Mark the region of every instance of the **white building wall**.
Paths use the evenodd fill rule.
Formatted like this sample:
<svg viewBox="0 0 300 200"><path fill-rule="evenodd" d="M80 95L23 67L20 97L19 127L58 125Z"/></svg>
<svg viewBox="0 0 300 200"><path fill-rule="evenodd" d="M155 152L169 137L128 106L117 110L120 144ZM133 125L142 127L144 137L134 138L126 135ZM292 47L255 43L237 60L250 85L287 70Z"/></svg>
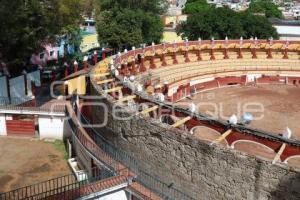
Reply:
<svg viewBox="0 0 300 200"><path fill-rule="evenodd" d="M24 75L21 75L21 76L14 78L13 78L9 80L10 88L10 94L13 99L15 97L20 98L24 98L26 96L25 93L25 88Z"/></svg>
<svg viewBox="0 0 300 200"><path fill-rule="evenodd" d="M300 35L299 37L295 36L296 37L284 36L280 36L279 38L280 40L284 40L287 41L285 40L290 41L300 41Z"/></svg>
<svg viewBox="0 0 300 200"><path fill-rule="evenodd" d="M8 97L7 88L7 78L6 76L2 76L1 78L0 76L0 97Z"/></svg>
<svg viewBox="0 0 300 200"><path fill-rule="evenodd" d="M63 139L64 127L64 118L60 117L52 117L52 118L49 116L39 116L38 120L39 128L40 139L57 139L61 140Z"/></svg>
<svg viewBox="0 0 300 200"><path fill-rule="evenodd" d="M97 199L99 200L127 200L126 194L125 191L120 191L113 193L100 198Z"/></svg>
<svg viewBox="0 0 300 200"><path fill-rule="evenodd" d="M7 134L6 123L5 114L0 114L0 136L6 136Z"/></svg>
<svg viewBox="0 0 300 200"><path fill-rule="evenodd" d="M278 25L273 26L275 27L280 37L280 40L300 40L300 26L288 26Z"/></svg>
<svg viewBox="0 0 300 200"><path fill-rule="evenodd" d="M40 70L38 70L27 74L27 78L29 81L33 81L37 87L40 87L41 85L41 83Z"/></svg>

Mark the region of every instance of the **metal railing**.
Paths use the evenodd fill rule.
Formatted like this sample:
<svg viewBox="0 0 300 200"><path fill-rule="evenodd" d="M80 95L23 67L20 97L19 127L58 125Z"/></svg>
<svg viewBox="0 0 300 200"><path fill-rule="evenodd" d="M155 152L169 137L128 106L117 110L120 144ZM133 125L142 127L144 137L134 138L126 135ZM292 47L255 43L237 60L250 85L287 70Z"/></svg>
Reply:
<svg viewBox="0 0 300 200"><path fill-rule="evenodd" d="M82 179L85 181L77 181L74 175L67 175L65 176L64 176L52 179L36 184L24 187L8 192L1 194L0 195L0 200L9 200L30 199L42 199L55 195L69 191L70 191L70 196L76 198L80 196L80 188L87 182L85 178ZM85 174L81 173L83 174L79 174L79 176L85 176ZM71 198L66 198L69 199Z"/></svg>
<svg viewBox="0 0 300 200"><path fill-rule="evenodd" d="M113 171L107 168L98 166L97 168L92 168L90 172L82 171L76 172L76 176L72 174L67 175L51 179L46 181L31 185L20 188L4 193L0 193L0 200L27 200L36 199L34 200L43 199L52 199L71 200L88 195L86 188L91 186L94 190L101 189L105 186L106 188L115 186L103 182L114 177L123 175L128 174L128 169L118 169ZM70 123L70 126L73 126L72 130L77 130L74 124ZM115 162L111 162L110 165L117 163ZM128 181L125 178L123 182ZM90 185L96 182L96 185ZM78 136L78 134L74 134ZM113 182L114 184L117 182ZM126 177L130 178L129 176Z"/></svg>
<svg viewBox="0 0 300 200"><path fill-rule="evenodd" d="M104 184L100 183L120 175L122 171L121 170L114 174L107 170L97 168L93 168L90 175L86 172L77 172L77 176L71 174L55 178L42 182L24 187L13 190L5 193L0 194L0 200L30 200L35 199L35 200L52 198L50 199L71 200L87 195L87 192L83 192L85 188L89 187L92 183L98 183L96 184L99 188ZM110 185L105 184L106 188Z"/></svg>
<svg viewBox="0 0 300 200"><path fill-rule="evenodd" d="M85 126L85 130L94 141L97 145L99 147L105 152L113 159L121 163L127 167L131 171L135 173L136 175L135 181L139 183L157 194L164 199L173 200L194 200L194 199L181 191L175 188L171 185L163 182L157 178L144 171L139 165L135 158L126 152L117 147L109 141L104 138L100 133L91 126L86 126L90 124L90 123L80 111L76 110L75 111L82 122ZM77 109L79 106L73 106ZM70 126L72 126L75 128L74 124ZM99 156L98 159L102 159Z"/></svg>
<svg viewBox="0 0 300 200"><path fill-rule="evenodd" d="M192 116L198 120L207 121L208 123L217 125L226 128L230 128L244 134L248 134L252 135L256 137L264 138L274 142L279 142L286 143L292 146L300 147L300 141L295 139L289 139L285 138L280 135L256 129L242 125L239 124L235 125L230 124L229 122L222 119L216 119L204 113L199 112L195 113L190 111L189 109L174 105L172 102L163 102L158 100L144 92L140 92L136 91L131 87L126 86L132 91L135 91L132 93L138 96L142 99L147 102L151 102L156 105L158 105L162 108L168 109L172 111L176 111L181 113L187 116ZM124 84L121 80L119 81ZM94 85L94 87L98 87L96 86Z"/></svg>
<svg viewBox="0 0 300 200"><path fill-rule="evenodd" d="M0 97L0 106L15 105L20 105L25 104L33 100L31 97L10 97L12 98L4 97Z"/></svg>
<svg viewBox="0 0 300 200"><path fill-rule="evenodd" d="M79 129L75 124L71 118L69 117L69 118L68 122L71 128L72 133L75 138L73 136L73 139L79 143L84 151L91 157L93 157L95 159L99 159L100 156L101 158L101 163L98 164L100 164L105 168L110 171L114 173L116 173L116 172L118 168L118 164L116 160L115 160L105 152L101 146L98 146L89 140L87 138ZM66 116L69 116L69 113L67 112L66 111ZM96 138L90 135L88 135L93 139Z"/></svg>
<svg viewBox="0 0 300 200"><path fill-rule="evenodd" d="M9 97L11 98L5 97L0 97L0 106L9 106L7 105L14 106L31 107L39 107L44 105L50 101L52 100L56 100L55 98L49 97L42 97L34 98L26 96L22 97Z"/></svg>
<svg viewBox="0 0 300 200"><path fill-rule="evenodd" d="M40 112L45 112L55 114L64 114L64 109L66 104L66 100L61 100L50 98L44 98L44 97L36 99L27 97L15 97L11 98L5 97L0 97L0 109L3 110L14 110L26 111L31 112L29 111Z"/></svg>

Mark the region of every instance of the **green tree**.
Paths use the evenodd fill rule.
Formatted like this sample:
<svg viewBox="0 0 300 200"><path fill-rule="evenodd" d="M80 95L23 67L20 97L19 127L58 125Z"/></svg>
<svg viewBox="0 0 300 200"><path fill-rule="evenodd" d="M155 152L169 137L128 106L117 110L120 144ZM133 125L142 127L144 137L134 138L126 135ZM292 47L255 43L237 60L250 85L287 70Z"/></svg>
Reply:
<svg viewBox="0 0 300 200"><path fill-rule="evenodd" d="M97 29L99 41L101 43L107 43L111 47L119 49L126 48L130 48L133 46L139 46L139 44L144 43L159 42L162 36L163 30L163 25L158 13L162 13L164 8L160 6L160 0L146 0L148 1L140 0L104 0L99 3L97 10Z"/></svg>
<svg viewBox="0 0 300 200"><path fill-rule="evenodd" d="M215 8L208 11L189 15L186 22L181 23L177 28L177 34L182 35L182 37L186 37L191 40L196 40L200 37L203 39L211 39L212 36L216 39L225 39L226 36L232 39L239 39L241 36L245 38L256 37L263 39L263 38L268 39L266 38L273 37L274 39L279 38L275 28L272 25L267 19L266 17L262 16L253 15L252 13L248 12L237 13L228 8Z"/></svg>
<svg viewBox="0 0 300 200"><path fill-rule="evenodd" d="M275 38L273 39L277 39L280 37L279 36L276 30L269 21L266 17L254 15L248 12L243 12L239 14L242 20L242 23L244 31L244 36L245 38L256 37L263 39L267 39L271 37Z"/></svg>
<svg viewBox="0 0 300 200"><path fill-rule="evenodd" d="M96 0L83 0L83 15L89 18L92 18L94 13L95 9L94 9L96 4Z"/></svg>
<svg viewBox="0 0 300 200"><path fill-rule="evenodd" d="M194 14L204 12L206 12L212 8L213 7L209 5L206 0L188 0L183 11L186 14Z"/></svg>
<svg viewBox="0 0 300 200"><path fill-rule="evenodd" d="M226 36L230 38L238 38L244 34L243 32L241 20L235 12L228 8L215 8L217 9L212 9L208 11L203 12L194 14L188 16L187 21L182 23L177 29L177 33L192 40L196 40L200 37L203 39L211 39L212 36L216 39L224 39Z"/></svg>
<svg viewBox="0 0 300 200"><path fill-rule="evenodd" d="M249 12L259 14L259 13L263 13L267 18L274 17L282 19L283 18L283 14L282 13L278 8L278 6L274 4L272 0L252 0L249 7Z"/></svg>
<svg viewBox="0 0 300 200"><path fill-rule="evenodd" d="M98 29L97 29L101 43L107 43L113 47L121 48L123 46L127 48L131 45L133 46L142 43L143 38L142 37L142 31L140 27L142 26L142 21L138 16L135 11L132 11L127 9L118 12L104 11L101 15L102 19L98 24Z"/></svg>
<svg viewBox="0 0 300 200"><path fill-rule="evenodd" d="M165 7L161 6L164 5L164 0L101 0L100 4L101 10L116 10L114 9L120 10L124 9L137 10L141 10L145 12L150 12L156 14L160 13L161 14L165 11Z"/></svg>
<svg viewBox="0 0 300 200"><path fill-rule="evenodd" d="M2 54L3 60L11 67L19 67L21 63L28 61L32 53L38 52L42 50L45 43L55 43L57 35L66 34L75 34L74 30L78 30L80 19L81 19L80 14L81 0L16 0L10 1L4 0L0 0L0 24L2 28L0 32L0 53Z"/></svg>

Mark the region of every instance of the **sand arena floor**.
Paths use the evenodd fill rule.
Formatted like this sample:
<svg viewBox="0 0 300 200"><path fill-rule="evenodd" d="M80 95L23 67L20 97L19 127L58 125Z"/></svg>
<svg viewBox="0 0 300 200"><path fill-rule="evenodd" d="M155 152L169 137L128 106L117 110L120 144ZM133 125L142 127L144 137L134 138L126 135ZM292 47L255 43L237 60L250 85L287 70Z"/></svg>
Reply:
<svg viewBox="0 0 300 200"><path fill-rule="evenodd" d="M0 138L0 193L8 191L29 185L41 182L50 179L72 173L67 163L66 156L63 145L57 142L53 143L41 141L34 139L28 139L6 138L2 137L4 138Z"/></svg>
<svg viewBox="0 0 300 200"><path fill-rule="evenodd" d="M293 132L293 137L300 139L300 87L280 85L262 85L264 86L238 87L230 87L217 89L200 93L190 99L186 99L176 104L185 107L191 102L195 103L199 112L205 113L220 119L227 120L232 114L236 114L240 118L247 111L253 113L254 119L249 126L255 128L276 134L280 134L285 127L289 127Z"/></svg>
<svg viewBox="0 0 300 200"><path fill-rule="evenodd" d="M300 87L281 85L259 85L261 86L239 87L233 87L221 88L200 93L190 98L188 98L177 103L178 106L187 107L192 102L196 104L198 111L220 119L227 120L232 114L236 114L240 120L243 113L248 112L253 113L254 119L249 126L250 127L280 135L287 126L292 130L292 138L300 140ZM254 144L248 143L240 143L235 145L235 149L254 155L268 159L273 159L276 153ZM194 137L204 140L211 141L217 138L221 134L205 128L197 128L194 133ZM300 158L299 158L289 160L289 164L293 165L300 166ZM221 144L226 146L226 142Z"/></svg>

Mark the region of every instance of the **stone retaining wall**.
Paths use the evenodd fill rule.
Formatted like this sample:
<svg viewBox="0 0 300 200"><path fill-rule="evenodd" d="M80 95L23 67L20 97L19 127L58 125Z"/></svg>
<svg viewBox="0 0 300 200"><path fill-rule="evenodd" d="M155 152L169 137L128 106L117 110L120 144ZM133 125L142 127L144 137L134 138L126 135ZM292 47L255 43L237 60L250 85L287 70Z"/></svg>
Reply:
<svg viewBox="0 0 300 200"><path fill-rule="evenodd" d="M108 117L108 123L105 127L98 129L103 133L105 137L112 141L122 149L132 154L139 162L142 167L151 174L157 175L162 180L169 184L174 183L174 186L197 199L205 200L236 199L260 200L269 199L279 200L286 199L300 199L300 171L284 165L272 165L270 161L263 160L229 149L225 149L219 146L211 146L207 143L196 139L189 134L161 123L157 120L135 116L127 120L117 120L112 117L113 107L112 99L109 95L99 101L107 105L109 110ZM100 107L93 108L93 122L103 121L104 113ZM121 111L119 116L129 116L131 112L126 109ZM93 88L93 93L99 95L98 91Z"/></svg>

